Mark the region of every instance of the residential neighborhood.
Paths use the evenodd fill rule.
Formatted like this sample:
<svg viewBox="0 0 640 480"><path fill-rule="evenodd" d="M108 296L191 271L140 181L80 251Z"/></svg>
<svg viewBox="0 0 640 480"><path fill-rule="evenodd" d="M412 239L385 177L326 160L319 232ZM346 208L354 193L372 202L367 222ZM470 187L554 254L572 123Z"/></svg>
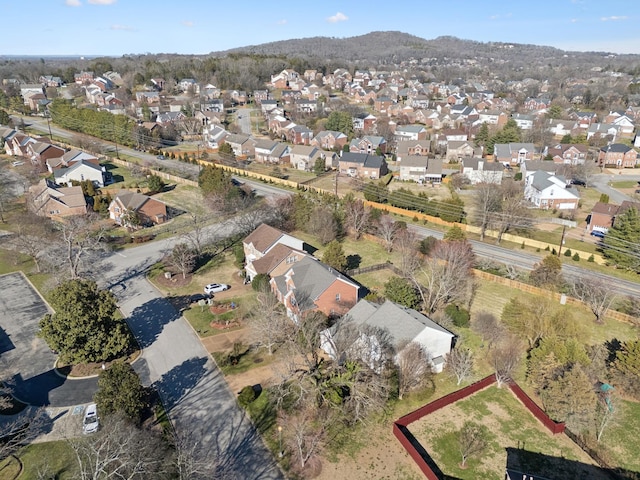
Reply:
<svg viewBox="0 0 640 480"><path fill-rule="evenodd" d="M638 434L640 289L640 58L495 42L483 43L443 36L430 42L398 32L374 32L359 40L320 37L188 58L179 54L8 61L0 65L0 218L2 224L0 320L0 471L24 471L27 478L110 478L118 469L131 478L499 478L632 478L640 472ZM90 472L102 449L112 457L101 473Z"/></svg>

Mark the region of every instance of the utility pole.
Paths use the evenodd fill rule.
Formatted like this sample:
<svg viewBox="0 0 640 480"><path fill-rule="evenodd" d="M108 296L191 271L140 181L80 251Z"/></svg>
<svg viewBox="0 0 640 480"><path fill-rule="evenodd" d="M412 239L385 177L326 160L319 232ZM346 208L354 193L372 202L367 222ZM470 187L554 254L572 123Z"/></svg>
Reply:
<svg viewBox="0 0 640 480"><path fill-rule="evenodd" d="M564 242L566 230L566 225L563 225L563 227L561 239L559 247L557 256L560 257L563 245L564 245Z"/></svg>
<svg viewBox="0 0 640 480"><path fill-rule="evenodd" d="M338 194L338 184L339 170L336 171L335 184L335 195L337 198Z"/></svg>

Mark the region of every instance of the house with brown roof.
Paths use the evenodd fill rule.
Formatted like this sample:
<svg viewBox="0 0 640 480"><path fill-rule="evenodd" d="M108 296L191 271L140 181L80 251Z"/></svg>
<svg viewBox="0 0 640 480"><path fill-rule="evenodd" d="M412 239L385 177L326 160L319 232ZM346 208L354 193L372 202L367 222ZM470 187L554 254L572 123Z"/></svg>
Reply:
<svg viewBox="0 0 640 480"><path fill-rule="evenodd" d="M38 215L54 219L64 218L69 216L86 214L88 210L88 206L81 187L77 186L71 187L61 187L49 180L43 179L38 184L34 185L29 188L29 204L32 211Z"/></svg>
<svg viewBox="0 0 640 480"><path fill-rule="evenodd" d="M110 217L116 224L130 228L143 227L164 223L167 219L167 210L166 205L162 202L146 195L139 193L122 190L115 196L108 208ZM138 225L130 221L130 215L137 215Z"/></svg>
<svg viewBox="0 0 640 480"><path fill-rule="evenodd" d="M547 149L547 155L550 155L555 163L561 164L574 165L584 164L586 160L588 152L588 146L583 144L558 144Z"/></svg>
<svg viewBox="0 0 640 480"><path fill-rule="evenodd" d="M253 266L253 262L257 261L265 256L278 245L284 245L298 251L305 251L305 242L267 224L264 223L259 226L243 240L243 246L245 257L245 271L247 276L250 280L259 273Z"/></svg>
<svg viewBox="0 0 640 480"><path fill-rule="evenodd" d="M624 201L621 205L609 204L610 203L597 202L592 209L592 210L587 219L587 231L590 233L595 231L604 234L615 224L615 218L619 215L625 212L630 208L633 207L640 212L640 203L636 202Z"/></svg>
<svg viewBox="0 0 640 480"><path fill-rule="evenodd" d="M425 156L429 154L430 150L430 140L406 140L408 141L398 142L396 149L396 158L398 162L401 162L404 157L411 156Z"/></svg>

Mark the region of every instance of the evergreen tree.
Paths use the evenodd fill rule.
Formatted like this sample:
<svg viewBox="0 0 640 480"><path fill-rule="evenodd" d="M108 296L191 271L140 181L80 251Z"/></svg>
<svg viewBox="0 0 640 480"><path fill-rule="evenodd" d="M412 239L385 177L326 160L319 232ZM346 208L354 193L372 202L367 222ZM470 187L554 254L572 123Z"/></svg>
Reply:
<svg viewBox="0 0 640 480"><path fill-rule="evenodd" d="M420 296L415 287L408 279L397 277L393 277L384 285L384 295L387 299L410 308L417 308L420 302Z"/></svg>
<svg viewBox="0 0 640 480"><path fill-rule="evenodd" d="M341 243L336 240L334 240L328 243L323 254L322 258L322 262L334 268L339 271L343 271L347 265L347 259L345 254Z"/></svg>
<svg viewBox="0 0 640 480"><path fill-rule="evenodd" d="M98 379L98 390L94 397L99 412L105 414L122 413L136 424L140 422L141 413L145 406L145 392L138 376L130 364L121 362L116 362L107 369L101 372Z"/></svg>
<svg viewBox="0 0 640 480"><path fill-rule="evenodd" d="M632 207L616 217L614 225L609 230L607 234L602 241L602 251L605 258L612 264L635 272L640 274L640 216L636 208Z"/></svg>

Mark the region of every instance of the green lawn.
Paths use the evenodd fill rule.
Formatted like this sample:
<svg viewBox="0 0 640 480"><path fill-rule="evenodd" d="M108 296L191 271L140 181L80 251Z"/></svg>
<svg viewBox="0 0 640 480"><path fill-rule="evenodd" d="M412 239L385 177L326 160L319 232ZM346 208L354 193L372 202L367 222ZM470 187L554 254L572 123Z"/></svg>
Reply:
<svg viewBox="0 0 640 480"><path fill-rule="evenodd" d="M243 324L239 324L223 329L213 328L210 323L214 322L224 324L228 321L233 324L234 320L242 320L248 312L247 308L240 307L236 309L219 315L215 315L210 312L208 306L202 307L194 303L190 308L183 310L182 314L189 322L196 331L200 337L206 337L236 330L243 328ZM233 298L228 301L235 301L238 305L242 305L242 299L238 298Z"/></svg>
<svg viewBox="0 0 640 480"><path fill-rule="evenodd" d="M611 187L617 189L634 188L639 186L638 182L633 180L621 180L619 181L611 181L609 184Z"/></svg>
<svg viewBox="0 0 640 480"><path fill-rule="evenodd" d="M265 349L251 349L247 347L241 354L237 360L237 363L229 363L227 360L230 352L213 352L212 354L217 364L220 368L224 375L231 375L243 373L255 367L268 365L274 362L276 359L276 355L269 355Z"/></svg>
<svg viewBox="0 0 640 480"><path fill-rule="evenodd" d="M498 478L503 475L507 457L506 447L518 448L524 444L527 451L539 453L561 459L557 461L551 460L545 464L521 465L525 469L535 469L529 473L536 473L551 478L598 478L593 470L585 467L585 476L576 476L575 465L564 461L590 462L588 457L564 435L552 436L515 397L508 389L492 386L472 396L446 407L431 415L425 417L409 427L412 432L427 450L445 474L461 479ZM482 453L469 459L466 469L460 468L460 457L457 433L462 425L463 420L471 420L486 427L487 447ZM564 477L563 474L573 475L570 477Z"/></svg>
<svg viewBox="0 0 640 480"><path fill-rule="evenodd" d="M623 468L636 472L640 472L640 443L638 440L640 437L640 402L634 402L623 400L616 403L616 410L611 424L605 431L601 439L601 443L609 454L615 459L615 464Z"/></svg>
<svg viewBox="0 0 640 480"><path fill-rule="evenodd" d="M24 470L18 480L39 480L42 478L55 478L61 480L70 480L78 478L76 474L77 466L73 451L66 441L49 442L32 444L20 451L18 455L24 466ZM53 474L54 476L43 477L39 475L39 470L45 470Z"/></svg>

